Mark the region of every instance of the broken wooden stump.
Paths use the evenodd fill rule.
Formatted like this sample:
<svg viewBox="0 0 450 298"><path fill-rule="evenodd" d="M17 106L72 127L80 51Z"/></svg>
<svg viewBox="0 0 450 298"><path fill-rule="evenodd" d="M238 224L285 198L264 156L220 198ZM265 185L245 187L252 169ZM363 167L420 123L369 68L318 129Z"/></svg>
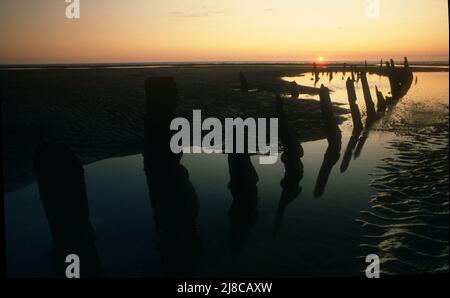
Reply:
<svg viewBox="0 0 450 298"><path fill-rule="evenodd" d="M34 169L38 184L40 198L43 205L52 236L55 252L53 260L58 276L65 277L66 257L70 254L77 254L80 258L82 263L80 275L86 277L101 277L101 266L95 243L96 236L89 216L89 209L84 174L84 170L80 161L70 149L65 144L46 144L37 149L33 158Z"/></svg>
<svg viewBox="0 0 450 298"><path fill-rule="evenodd" d="M187 169L179 163L183 153L177 154L173 153L170 147L170 140L173 133L170 129L170 124L174 117L177 101L177 88L174 79L170 77L151 77L146 80L145 85L146 103L144 153L144 167L151 205L154 211L155 226L158 237L162 270L168 275L179 276L190 275L195 269L199 257L200 245L197 229L197 218L199 207L198 197L189 177Z"/></svg>
<svg viewBox="0 0 450 298"><path fill-rule="evenodd" d="M297 81L292 81L290 84L290 89L291 97L294 98L298 98L300 94L300 88L296 82Z"/></svg>
<svg viewBox="0 0 450 298"><path fill-rule="evenodd" d="M377 86L375 86L376 93L377 97L377 112L380 113L385 112L386 108L386 101L381 91L378 90Z"/></svg>
<svg viewBox="0 0 450 298"><path fill-rule="evenodd" d="M329 145L336 146L340 146L341 142L342 136L341 130L339 128L338 123L334 114L330 97L329 90L322 84L319 92L320 98L320 103L325 131L326 135Z"/></svg>
<svg viewBox="0 0 450 298"><path fill-rule="evenodd" d="M357 98L354 83L350 78L348 78L346 84L347 91L350 108L352 117L353 127L353 134L359 134L363 129L363 124L361 119L361 115L357 102Z"/></svg>
<svg viewBox="0 0 450 298"><path fill-rule="evenodd" d="M249 91L248 82L245 76L242 72L239 72L240 88L242 92L247 92Z"/></svg>
<svg viewBox="0 0 450 298"><path fill-rule="evenodd" d="M367 76L366 72L362 72L361 75L361 80L363 91L366 108L367 113L367 117L369 121L374 120L377 116L372 98L367 78Z"/></svg>

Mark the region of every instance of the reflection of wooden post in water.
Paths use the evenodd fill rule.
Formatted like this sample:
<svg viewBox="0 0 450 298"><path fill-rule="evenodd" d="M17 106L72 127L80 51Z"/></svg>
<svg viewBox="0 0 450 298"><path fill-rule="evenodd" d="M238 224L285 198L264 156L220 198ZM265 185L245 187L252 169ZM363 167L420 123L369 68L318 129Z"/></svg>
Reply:
<svg viewBox="0 0 450 298"><path fill-rule="evenodd" d="M340 157L341 143L342 139L342 135L337 123L335 116L332 109L331 100L329 94L329 89L322 85L320 89L320 101L325 129L327 137L328 143L328 147L324 156L324 159L321 167L319 173L314 191L315 197L320 197L323 193L327 183L329 176L334 165L336 164Z"/></svg>
<svg viewBox="0 0 450 298"><path fill-rule="evenodd" d="M280 229L283 215L287 206L300 195L302 188L298 185L303 176L303 165L301 159L303 157L304 151L299 141L291 134L290 130L283 107L282 99L278 96L277 101L277 113L279 125L279 134L283 148L283 153L281 156L281 161L283 162L285 169L285 173L284 177L281 181L282 192L278 206L274 226L274 237L276 237Z"/></svg>
<svg viewBox="0 0 450 298"><path fill-rule="evenodd" d="M196 221L199 207L197 195L190 181L188 171L180 164L181 154L173 154L170 148L170 139L172 134L170 130L170 124L175 114L177 89L175 82L172 78L164 77L154 77L146 80L146 105L144 159L144 165L150 197L154 213L156 228L159 238L159 246L162 269L165 273L171 276L190 275L195 269L198 259L200 246L197 231Z"/></svg>
<svg viewBox="0 0 450 298"><path fill-rule="evenodd" d="M386 102L384 97L381 91L378 90L377 86L375 86L375 89L377 97L377 112L380 113L385 112L386 108Z"/></svg>
<svg viewBox="0 0 450 298"><path fill-rule="evenodd" d="M346 150L343 157L340 169L341 173L345 172L348 168L354 151L359 139L359 135L352 134L352 135L349 140Z"/></svg>
<svg viewBox="0 0 450 298"><path fill-rule="evenodd" d="M361 80L363 91L365 103L366 105L367 117L369 121L376 119L376 113L373 101L371 95L366 72L362 72L361 76Z"/></svg>
<svg viewBox="0 0 450 298"><path fill-rule="evenodd" d="M244 72L239 72L239 77L241 89L242 92L247 92L249 91L248 82L244 74L242 73Z"/></svg>
<svg viewBox="0 0 450 298"><path fill-rule="evenodd" d="M95 234L89 218L89 212L83 168L77 157L71 152L67 146L59 144L49 144L37 149L33 159L35 172L38 184L40 197L43 204L52 235L55 250L54 263L59 276L65 277L65 270L68 265L65 261L67 254L77 254L80 259L80 277L101 277L101 265L95 245Z"/></svg>
<svg viewBox="0 0 450 298"><path fill-rule="evenodd" d="M229 211L230 221L230 235L231 257L235 261L239 256L246 243L257 218L257 183L259 179L255 169L252 164L248 153L234 153L228 155L228 160L230 179L228 186L231 192L233 199L231 207Z"/></svg>
<svg viewBox="0 0 450 298"><path fill-rule="evenodd" d="M363 127L362 121L361 119L361 115L357 102L357 98L355 89L354 84L354 82L348 78L346 82L346 86L347 90L348 98L349 103L352 117L353 127L354 134L358 134L362 131Z"/></svg>

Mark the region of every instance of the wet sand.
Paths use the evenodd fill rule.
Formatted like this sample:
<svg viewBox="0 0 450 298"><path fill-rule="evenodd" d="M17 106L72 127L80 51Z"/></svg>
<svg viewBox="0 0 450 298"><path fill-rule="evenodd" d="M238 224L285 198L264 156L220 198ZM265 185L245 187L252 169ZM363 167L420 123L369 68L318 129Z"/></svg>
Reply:
<svg viewBox="0 0 450 298"><path fill-rule="evenodd" d="M6 190L10 191L18 189L34 181L31 164L31 157L35 147L44 141L62 142L67 144L72 148L85 164L111 157L123 156L141 152L142 146L144 110L144 79L153 76L173 76L177 82L179 91L178 102L178 115L191 119L193 109L202 109L202 118L215 117L222 119L226 117L275 117L275 94L287 93L290 84L280 78L284 76L297 74L303 70L295 66L258 66L236 65L233 66L182 66L154 69L54 69L18 71L0 71L0 78L2 94L2 112L3 156ZM320 139L324 137L323 127L319 103L314 100L285 100L285 108L289 111L288 119L295 135L303 141ZM251 91L246 93L239 92L238 71L243 71L247 77ZM334 111L339 115L347 114L347 110L336 106Z"/></svg>

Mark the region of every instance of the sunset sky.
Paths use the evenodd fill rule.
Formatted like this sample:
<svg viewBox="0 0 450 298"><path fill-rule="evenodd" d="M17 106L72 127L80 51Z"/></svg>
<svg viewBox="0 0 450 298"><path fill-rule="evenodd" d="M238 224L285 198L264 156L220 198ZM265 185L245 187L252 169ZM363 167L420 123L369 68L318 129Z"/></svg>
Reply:
<svg viewBox="0 0 450 298"><path fill-rule="evenodd" d="M311 61L323 56L325 60L374 60L407 56L412 60L448 60L448 44L449 40L447 6L447 0L381 0L380 18L369 18L366 13L368 0L228 0L224 1L212 0L81 0L81 19L66 19L65 14L65 0L0 0L0 63L6 64L31 63L71 63L181 61Z"/></svg>

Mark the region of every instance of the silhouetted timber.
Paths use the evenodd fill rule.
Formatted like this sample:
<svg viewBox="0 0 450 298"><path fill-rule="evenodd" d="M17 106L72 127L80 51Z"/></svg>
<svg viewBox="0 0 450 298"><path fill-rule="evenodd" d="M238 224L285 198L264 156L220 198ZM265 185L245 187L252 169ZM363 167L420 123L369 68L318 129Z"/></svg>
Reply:
<svg viewBox="0 0 450 298"><path fill-rule="evenodd" d="M247 92L249 91L248 82L245 76L242 72L239 72L239 77L241 89L242 92Z"/></svg>
<svg viewBox="0 0 450 298"><path fill-rule="evenodd" d="M80 278L101 277L101 266L95 243L95 233L89 218L89 212L83 166L78 158L72 153L68 147L62 144L45 144L36 151L33 159L39 190L40 198L43 205L52 235L54 250L53 261L58 277L66 277L65 270L68 265L65 261L68 254L77 254L80 259Z"/></svg>
<svg viewBox="0 0 450 298"><path fill-rule="evenodd" d="M324 156L324 159L319 173L314 191L314 197L320 197L323 193L325 188L330 174L333 167L336 164L340 157L341 144L342 140L342 134L338 126L334 113L333 113L331 101L329 93L329 89L322 85L320 93L320 101L323 118L325 129L326 134L328 142L328 147Z"/></svg>
<svg viewBox="0 0 450 298"><path fill-rule="evenodd" d="M291 91L290 89L291 93L291 97L294 98L298 98L300 94L300 89L298 85L295 81L292 81L290 85Z"/></svg>
<svg viewBox="0 0 450 298"><path fill-rule="evenodd" d="M299 183L303 177L303 165L301 159L304 155L304 151L299 141L291 134L283 106L282 100L278 95L276 108L278 117L279 129L279 134L283 148L283 152L281 156L281 160L284 164L285 172L284 178L281 180L280 184L282 188L282 192L278 206L274 226L274 238L278 235L281 225L282 217L287 206L300 195L302 189L299 185Z"/></svg>
<svg viewBox="0 0 450 298"><path fill-rule="evenodd" d="M384 97L381 91L378 90L377 86L375 86L375 89L377 97L377 111L378 113L382 113L385 112L386 108L386 102Z"/></svg>
<svg viewBox="0 0 450 298"><path fill-rule="evenodd" d="M392 100L388 100L388 104L392 104L402 98L409 90L412 84L413 80L413 73L409 65L407 58L405 56L404 61L404 68L395 67L395 64L392 58L390 61L390 65L386 65L387 67L386 72L389 78L390 86L391 86Z"/></svg>
<svg viewBox="0 0 450 298"><path fill-rule="evenodd" d="M170 148L170 140L172 133L170 129L170 123L174 117L176 105L176 96L177 92L175 80L168 77L154 77L146 80L145 86L146 92L146 103L144 156L144 167L152 206L154 210L155 225L158 236L162 270L169 276L183 276L190 275L195 270L200 253L200 243L198 235L196 222L199 208L198 198L194 188L190 181L187 169L180 164L181 154L173 154Z"/></svg>
<svg viewBox="0 0 450 298"><path fill-rule="evenodd" d="M320 103L325 131L327 139L329 144L335 146L338 142L340 144L342 135L338 125L338 123L334 114L329 93L329 89L322 84L320 90Z"/></svg>
<svg viewBox="0 0 450 298"><path fill-rule="evenodd" d="M236 261L238 258L248 239L252 228L256 222L257 216L257 183L259 179L255 169L252 164L248 153L235 153L228 155L228 160L230 179L228 186L232 195L233 199L229 212L230 220L230 247L232 260Z"/></svg>
<svg viewBox="0 0 450 298"><path fill-rule="evenodd" d="M319 75L316 63L314 61L313 66L313 71L315 79L315 82L318 82L319 80Z"/></svg>
<svg viewBox="0 0 450 298"><path fill-rule="evenodd" d="M361 73L361 80L363 92L366 108L367 114L367 118L370 121L375 120L377 116L372 98L370 91L369 85L368 84L367 75L365 71Z"/></svg>
<svg viewBox="0 0 450 298"><path fill-rule="evenodd" d="M347 90L348 98L349 103L352 117L353 127L353 131L358 134L362 131L363 127L362 121L361 119L361 115L357 102L357 98L355 89L354 84L354 82L348 78L346 82L346 86Z"/></svg>

